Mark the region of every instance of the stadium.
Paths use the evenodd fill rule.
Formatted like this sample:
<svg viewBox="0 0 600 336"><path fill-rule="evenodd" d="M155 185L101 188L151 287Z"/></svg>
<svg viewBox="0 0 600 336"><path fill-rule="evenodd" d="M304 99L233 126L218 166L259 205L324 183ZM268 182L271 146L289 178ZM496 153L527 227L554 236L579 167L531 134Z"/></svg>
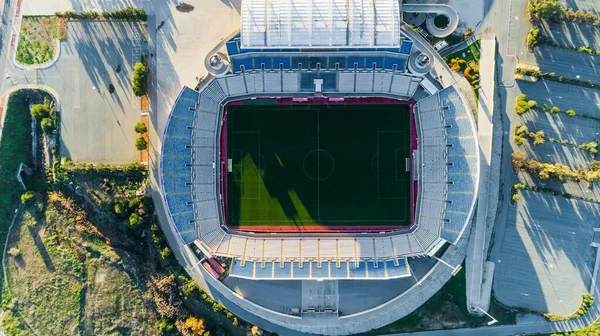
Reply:
<svg viewBox="0 0 600 336"><path fill-rule="evenodd" d="M393 0L337 0L323 1L243 0L240 30L225 38L204 60L209 74L194 88L183 88L172 109L163 138L160 168L161 192L171 225L184 243L199 253L206 275L223 296L245 312L270 323L301 332L317 334L347 334L371 330L404 317L429 299L458 270L466 251L466 239L477 198L480 159L474 119L447 66L426 39L402 21L403 12L422 16L432 35L443 38L455 30L459 17L448 5L403 5ZM450 19L447 27L429 27L438 14Z"/></svg>

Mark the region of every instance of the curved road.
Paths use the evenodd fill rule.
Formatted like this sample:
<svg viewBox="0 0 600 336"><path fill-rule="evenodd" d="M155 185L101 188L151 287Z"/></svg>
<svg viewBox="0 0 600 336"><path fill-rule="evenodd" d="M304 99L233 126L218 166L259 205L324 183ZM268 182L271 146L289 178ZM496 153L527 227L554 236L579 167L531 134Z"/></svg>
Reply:
<svg viewBox="0 0 600 336"><path fill-rule="evenodd" d="M434 22L435 16L429 14L426 19L426 26L429 32L434 36L438 38L442 38L446 37L455 31L458 26L459 20L458 14L455 9L450 6L442 4L402 4L402 12L413 13L436 14L441 14L445 16L449 19L449 23L447 27L442 29L437 27Z"/></svg>

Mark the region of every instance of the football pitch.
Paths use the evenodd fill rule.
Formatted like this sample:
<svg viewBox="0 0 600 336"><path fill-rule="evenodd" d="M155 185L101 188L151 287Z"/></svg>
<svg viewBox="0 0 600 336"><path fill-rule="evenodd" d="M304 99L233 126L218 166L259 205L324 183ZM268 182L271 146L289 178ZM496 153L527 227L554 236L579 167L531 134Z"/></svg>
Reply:
<svg viewBox="0 0 600 336"><path fill-rule="evenodd" d="M410 225L410 173L408 168L410 155L410 115L408 105L285 105L245 104L229 106L227 110L227 156L229 164L227 176L227 225L237 229L270 228L277 230L304 230L317 227L334 229L343 227L378 228Z"/></svg>

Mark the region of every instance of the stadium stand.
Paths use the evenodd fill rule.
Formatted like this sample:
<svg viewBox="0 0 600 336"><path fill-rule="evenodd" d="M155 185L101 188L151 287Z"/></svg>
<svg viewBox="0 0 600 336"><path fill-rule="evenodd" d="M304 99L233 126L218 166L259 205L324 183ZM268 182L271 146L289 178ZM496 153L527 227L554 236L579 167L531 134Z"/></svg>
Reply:
<svg viewBox="0 0 600 336"><path fill-rule="evenodd" d="M476 194L479 173L477 145L472 120L464 106L460 95L453 86L423 96L414 107L419 143L417 151L418 190L415 220L410 230L357 236L319 237L268 236L229 232L224 222L218 184L220 177L218 155L221 118L224 106L231 101L256 97L304 97L312 93L315 79L323 79L323 92L346 96L380 96L408 99L416 95L423 77L406 72L406 58L413 48L412 42L404 39L398 48L382 52L370 51L351 54L348 49L337 53L311 53L300 55L298 49L281 52L265 52L259 48L241 48L239 37L225 44L233 63L233 73L205 81L198 92L184 87L172 110L165 133L161 163L161 175L163 191L170 217L184 243L194 243L208 255L216 255L233 259L232 276L260 279L300 279L333 278L378 279L410 276L410 271L405 258L435 253L445 242L456 243L471 216Z"/></svg>
<svg viewBox="0 0 600 336"><path fill-rule="evenodd" d="M199 93L186 87L181 92L173 108L168 120L163 142L163 154L161 160L161 177L163 193L169 214L172 219L176 229L184 241L190 242L199 237L195 223L194 209L192 205L192 194L191 190L192 174L191 161L192 155L190 147L193 122Z"/></svg>
<svg viewBox="0 0 600 336"><path fill-rule="evenodd" d="M305 280L327 279L370 280L377 280L407 277L411 275L410 269L406 258L398 258L400 259L375 262L361 261L357 263L353 261L330 262L328 261L321 262L315 261L299 263L300 262L265 262L243 261L236 259L233 260L229 275L233 277L252 279Z"/></svg>

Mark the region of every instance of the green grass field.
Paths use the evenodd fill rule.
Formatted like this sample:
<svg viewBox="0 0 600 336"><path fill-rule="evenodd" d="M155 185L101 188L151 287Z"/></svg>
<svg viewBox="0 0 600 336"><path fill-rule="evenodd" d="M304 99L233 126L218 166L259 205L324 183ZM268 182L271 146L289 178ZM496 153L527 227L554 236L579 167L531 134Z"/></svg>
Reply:
<svg viewBox="0 0 600 336"><path fill-rule="evenodd" d="M410 157L409 111L407 105L259 105L253 104L228 107L227 154L232 163L228 177L228 224L233 227L289 227L300 228L305 226L336 227L348 226L373 227L402 226L410 224L410 174L407 170L406 159Z"/></svg>

